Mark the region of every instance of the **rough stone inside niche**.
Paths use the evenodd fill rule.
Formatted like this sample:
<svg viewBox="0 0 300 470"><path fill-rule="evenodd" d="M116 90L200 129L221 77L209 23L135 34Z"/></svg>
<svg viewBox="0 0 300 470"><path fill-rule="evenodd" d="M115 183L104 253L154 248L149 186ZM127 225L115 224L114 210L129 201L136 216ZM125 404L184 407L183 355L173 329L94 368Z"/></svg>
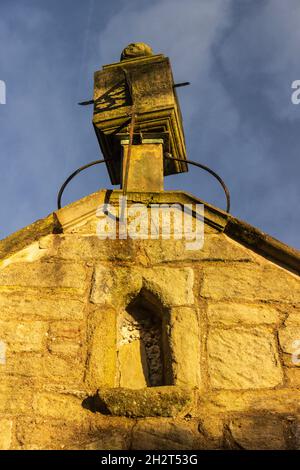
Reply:
<svg viewBox="0 0 300 470"><path fill-rule="evenodd" d="M165 385L165 375L164 371L165 353L162 315L157 312L158 307L150 303L140 294L127 308L119 317L118 350L118 385L122 387L133 388L142 388L148 386L158 386Z"/></svg>

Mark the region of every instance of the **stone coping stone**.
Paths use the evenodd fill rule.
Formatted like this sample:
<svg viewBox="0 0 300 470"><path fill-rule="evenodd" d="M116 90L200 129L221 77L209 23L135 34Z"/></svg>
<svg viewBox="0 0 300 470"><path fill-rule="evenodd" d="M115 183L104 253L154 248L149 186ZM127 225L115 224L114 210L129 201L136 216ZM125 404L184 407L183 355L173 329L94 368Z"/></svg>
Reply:
<svg viewBox="0 0 300 470"><path fill-rule="evenodd" d="M221 232L257 253L285 268L297 274L300 274L300 252L241 220L197 198L188 192L178 191L160 191L158 192L132 192L127 194L129 202L138 202L150 205L154 203L177 203L182 204L201 203L205 204L205 222L212 227ZM0 240L0 259L5 259L26 246L46 235L60 233L64 233L68 227L76 225L87 217L95 214L98 206L105 202L115 203L122 194L122 190L99 190L54 212L44 219L38 221L14 233L3 240Z"/></svg>
<svg viewBox="0 0 300 470"><path fill-rule="evenodd" d="M115 388L102 388L98 390L94 400L95 410L105 414L116 416L124 416L136 418L161 416L159 417L171 417L182 416L188 413L192 410L194 403L195 392L193 388L188 387L170 386L161 386L159 387L149 387L141 389Z"/></svg>

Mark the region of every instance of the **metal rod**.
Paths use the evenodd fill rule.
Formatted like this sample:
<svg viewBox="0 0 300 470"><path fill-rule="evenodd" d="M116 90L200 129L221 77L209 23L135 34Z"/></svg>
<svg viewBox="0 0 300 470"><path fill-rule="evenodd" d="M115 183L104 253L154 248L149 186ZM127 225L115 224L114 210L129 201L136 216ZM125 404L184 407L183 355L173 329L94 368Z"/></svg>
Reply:
<svg viewBox="0 0 300 470"><path fill-rule="evenodd" d="M83 106L94 104L94 100L90 100L86 101L80 102L77 104Z"/></svg>
<svg viewBox="0 0 300 470"><path fill-rule="evenodd" d="M194 161L190 160L175 158L170 155L165 153L164 156L166 158L177 161L190 164L198 167L206 171L216 178L219 182L223 188L226 198L227 205L226 206L226 212L230 213L230 193L225 183L220 176L208 167L204 165ZM61 187L58 194L57 199L57 205L58 209L61 209L61 201L63 193L66 187L73 178L78 174L84 170L92 166L109 161L113 161L112 157L111 159L96 160L79 168L72 173L65 181Z"/></svg>
<svg viewBox="0 0 300 470"><path fill-rule="evenodd" d="M132 106L132 113L130 126L129 139L129 143L127 151L125 166L125 170L124 179L122 183L123 196L121 210L120 219L121 223L125 223L125 198L127 190L130 160L131 152L133 141L136 114L135 116L135 108L136 107ZM124 159L124 155L123 153L123 157Z"/></svg>
<svg viewBox="0 0 300 470"><path fill-rule="evenodd" d="M58 209L61 209L61 199L64 191L69 182L78 174L84 170L88 168L97 164L103 163L109 161L113 160L111 159L105 159L101 160L97 160L83 166L74 171L65 181L61 187L58 194L57 199L57 205Z"/></svg>
<svg viewBox="0 0 300 470"><path fill-rule="evenodd" d="M165 153L164 156L169 159L194 165L206 171L216 178L218 180L222 187L224 191L226 198L226 203L227 201L226 208L226 212L230 213L230 194L228 189L225 183L220 176L208 167L204 165L197 162L191 160L175 158L169 154Z"/></svg>
<svg viewBox="0 0 300 470"><path fill-rule="evenodd" d="M133 106L132 110L132 114L130 126L129 139L129 143L126 158L125 170L124 181L122 191L123 189L123 196L127 195L126 194L128 181L129 167L131 152L131 147L132 149L134 130L135 122L135 118L136 118L134 106Z"/></svg>
<svg viewBox="0 0 300 470"><path fill-rule="evenodd" d="M188 82L181 82L183 83L178 83L173 85L173 88L181 87L190 85L192 83Z"/></svg>

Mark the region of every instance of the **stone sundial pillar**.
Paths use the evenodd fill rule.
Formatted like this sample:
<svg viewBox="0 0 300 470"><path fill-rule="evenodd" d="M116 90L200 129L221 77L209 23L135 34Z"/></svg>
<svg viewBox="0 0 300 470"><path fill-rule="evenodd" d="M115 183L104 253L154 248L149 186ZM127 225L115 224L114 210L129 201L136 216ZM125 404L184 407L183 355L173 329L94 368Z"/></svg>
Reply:
<svg viewBox="0 0 300 470"><path fill-rule="evenodd" d="M151 48L142 42L128 45L123 51L119 62L104 66L102 70L95 73L94 96L94 109L93 122L100 146L105 159L112 184L118 184L126 191L163 191L163 176L187 171L187 163L163 158L166 151L175 158L186 159L186 152L181 114L176 94L170 62L168 58L161 54L154 55Z"/></svg>

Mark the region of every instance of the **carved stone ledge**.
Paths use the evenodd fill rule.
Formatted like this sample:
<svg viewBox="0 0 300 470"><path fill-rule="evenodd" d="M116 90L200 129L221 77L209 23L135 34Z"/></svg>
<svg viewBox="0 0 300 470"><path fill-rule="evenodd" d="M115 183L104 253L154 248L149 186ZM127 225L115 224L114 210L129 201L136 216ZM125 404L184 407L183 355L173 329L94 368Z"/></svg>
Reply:
<svg viewBox="0 0 300 470"><path fill-rule="evenodd" d="M194 406L195 400L195 392L194 388L174 386L163 386L159 387L150 387L141 389L113 388L100 388L94 398L94 410L108 415L119 416L125 416L134 418L151 417L159 416L162 417L170 417L183 416L191 412Z"/></svg>

